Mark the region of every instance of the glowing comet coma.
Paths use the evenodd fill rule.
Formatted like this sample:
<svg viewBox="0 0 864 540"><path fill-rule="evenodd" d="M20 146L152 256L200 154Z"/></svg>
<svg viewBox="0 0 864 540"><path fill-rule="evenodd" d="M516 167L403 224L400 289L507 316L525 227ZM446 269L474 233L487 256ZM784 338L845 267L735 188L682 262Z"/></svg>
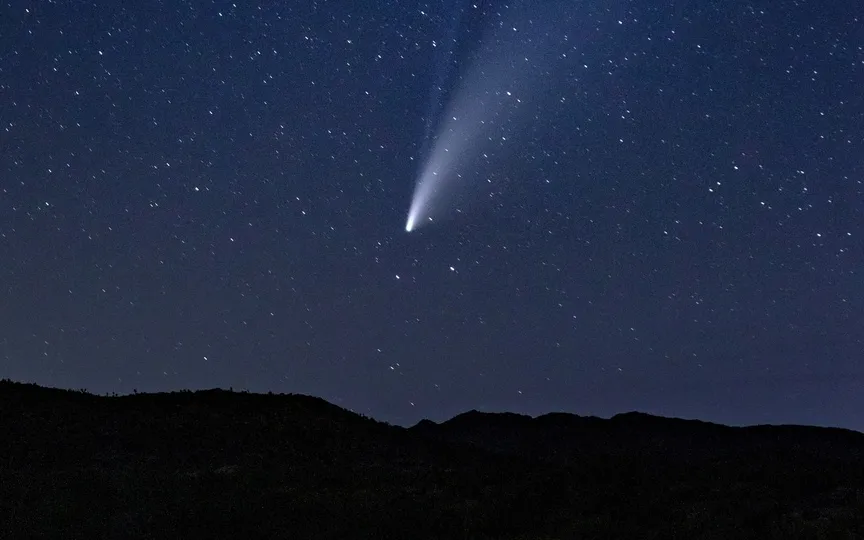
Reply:
<svg viewBox="0 0 864 540"><path fill-rule="evenodd" d="M427 169L419 179L415 188L408 214L405 228L406 232L411 232L419 225L419 221L423 216L427 216L427 220L431 222L431 217L428 217L435 196L438 192L436 184L440 182L437 171L431 171Z"/></svg>

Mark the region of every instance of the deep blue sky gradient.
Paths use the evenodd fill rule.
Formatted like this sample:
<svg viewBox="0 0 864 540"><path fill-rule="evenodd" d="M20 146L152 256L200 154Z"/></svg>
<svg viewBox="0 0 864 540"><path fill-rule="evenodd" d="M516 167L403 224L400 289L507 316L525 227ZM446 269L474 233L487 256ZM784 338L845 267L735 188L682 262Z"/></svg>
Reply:
<svg viewBox="0 0 864 540"><path fill-rule="evenodd" d="M313 394L389 422L410 424L425 416L439 420L468 409L608 415L633 410L733 423L791 422L864 428L864 40L864 21L854 2L484 2L479 18L470 3L454 1L310 2L6 2L0 3L0 377L105 393L215 387ZM524 101L489 119L494 136L465 151L463 193L445 219L406 235L403 223L423 160L432 104L458 91L467 69L485 70L494 61L506 66L483 80L483 92L513 92ZM469 58L448 73L447 50Z"/></svg>

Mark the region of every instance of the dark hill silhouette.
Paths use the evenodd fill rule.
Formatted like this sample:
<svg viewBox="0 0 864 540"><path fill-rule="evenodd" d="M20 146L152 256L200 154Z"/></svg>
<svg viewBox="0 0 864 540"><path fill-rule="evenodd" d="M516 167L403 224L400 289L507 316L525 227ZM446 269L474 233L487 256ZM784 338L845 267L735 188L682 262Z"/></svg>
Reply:
<svg viewBox="0 0 864 540"><path fill-rule="evenodd" d="M864 444L864 434L846 429L800 426L771 426L731 427L702 421L660 417L636 412L618 414L609 420L563 413L551 413L536 418L510 413L485 413L470 411L440 424L425 420L412 427L411 431L428 438L467 444L495 452L528 455L532 457L560 461L592 455L625 455L637 452L643 457L652 456L667 458L674 456L683 459L714 459L720 456L733 456L748 452L794 453L798 455L819 455L829 458L857 459Z"/></svg>
<svg viewBox="0 0 864 540"><path fill-rule="evenodd" d="M217 390L108 397L2 381L0 385L0 538L447 538L567 539L586 538L718 539L735 538L864 538L864 434L847 430L793 426L729 427L710 423L629 413L606 419L554 413L534 418L518 414L468 412L442 423L423 421L407 429L378 422L313 397L294 395L260 395Z"/></svg>

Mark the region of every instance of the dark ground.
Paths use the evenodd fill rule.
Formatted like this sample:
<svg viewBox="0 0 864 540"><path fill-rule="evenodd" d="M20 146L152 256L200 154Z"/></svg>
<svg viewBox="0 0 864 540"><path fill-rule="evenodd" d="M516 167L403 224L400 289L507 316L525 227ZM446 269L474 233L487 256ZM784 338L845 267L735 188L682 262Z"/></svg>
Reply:
<svg viewBox="0 0 864 540"><path fill-rule="evenodd" d="M107 397L2 381L0 385L0 538L116 538L465 539L717 539L864 538L864 434L847 430L791 426L738 428L630 413L607 420L557 413L534 418L510 414L465 413L439 425L425 421L409 429L382 424L312 397L211 391Z"/></svg>

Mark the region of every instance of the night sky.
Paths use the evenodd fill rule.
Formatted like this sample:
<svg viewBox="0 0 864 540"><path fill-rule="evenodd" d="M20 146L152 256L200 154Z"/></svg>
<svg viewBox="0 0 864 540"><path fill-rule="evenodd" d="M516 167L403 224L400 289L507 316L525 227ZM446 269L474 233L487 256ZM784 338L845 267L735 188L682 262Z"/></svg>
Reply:
<svg viewBox="0 0 864 540"><path fill-rule="evenodd" d="M407 425L425 417L438 421L469 409L537 414L556 410L605 416L632 410L737 424L796 423L864 428L864 13L857 1L819 1L482 1L152 2L3 1L0 11L0 377L105 394L217 387L312 394L380 420ZM431 223L404 231L415 185L447 125L465 133ZM447 106L462 95L469 118L452 120Z"/></svg>

